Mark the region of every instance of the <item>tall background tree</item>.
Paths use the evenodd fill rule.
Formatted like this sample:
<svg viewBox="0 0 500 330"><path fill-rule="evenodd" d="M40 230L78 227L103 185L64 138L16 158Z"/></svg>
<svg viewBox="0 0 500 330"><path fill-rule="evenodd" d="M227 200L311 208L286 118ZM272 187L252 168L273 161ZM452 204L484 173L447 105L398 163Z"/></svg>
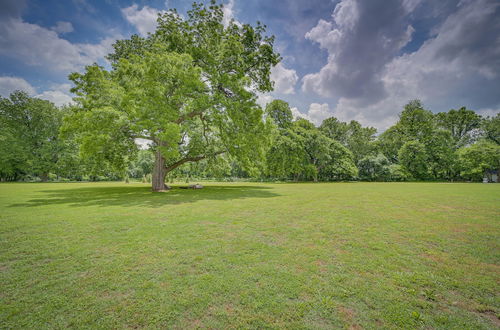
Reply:
<svg viewBox="0 0 500 330"><path fill-rule="evenodd" d="M7 98L0 98L0 177L4 180L16 180L28 175L37 176L43 181L48 181L49 173L57 172L59 156L67 146L59 138L59 131L63 115L63 109L59 109L51 102L32 97L21 91L16 91Z"/></svg>
<svg viewBox="0 0 500 330"><path fill-rule="evenodd" d="M323 181L340 180L348 180L354 178L357 174L357 169L354 162L354 156L348 149L339 142L329 137L321 130L305 119L298 119L294 121L289 105L285 101L275 100L267 105L266 112L274 127L274 132L270 148L267 155L267 167L269 176L283 179Z"/></svg>
<svg viewBox="0 0 500 330"><path fill-rule="evenodd" d="M451 109L450 111L436 114L437 125L443 129L448 130L453 138L454 148L458 149L474 142L475 142L479 134L479 130L481 126L481 117L473 111L463 107L458 110Z"/></svg>
<svg viewBox="0 0 500 330"><path fill-rule="evenodd" d="M500 113L497 114L497 115L493 117L489 117L484 119L482 125L482 137L485 139L495 143L500 146Z"/></svg>

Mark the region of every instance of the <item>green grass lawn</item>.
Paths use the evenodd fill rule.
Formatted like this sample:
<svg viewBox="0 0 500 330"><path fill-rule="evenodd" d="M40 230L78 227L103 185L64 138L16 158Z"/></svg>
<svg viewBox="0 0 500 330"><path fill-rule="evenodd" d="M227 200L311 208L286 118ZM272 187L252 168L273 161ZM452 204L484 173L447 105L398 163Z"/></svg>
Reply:
<svg viewBox="0 0 500 330"><path fill-rule="evenodd" d="M329 183L307 184L210 183L202 190L174 190L164 193L151 193L147 184L101 183L0 184L0 328L124 328L333 328L420 328L495 329L500 327L500 184L391 183Z"/></svg>

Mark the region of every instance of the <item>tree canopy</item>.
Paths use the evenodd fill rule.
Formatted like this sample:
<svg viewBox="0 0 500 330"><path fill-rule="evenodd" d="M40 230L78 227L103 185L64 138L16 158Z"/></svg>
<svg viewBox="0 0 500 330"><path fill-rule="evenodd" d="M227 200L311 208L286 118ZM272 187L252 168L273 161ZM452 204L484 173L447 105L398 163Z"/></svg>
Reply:
<svg viewBox="0 0 500 330"><path fill-rule="evenodd" d="M16 91L7 98L0 98L0 177L13 180L26 174L37 176L46 181L50 172L56 171L58 165L59 155L64 147L64 143L59 140L59 130L64 110L56 108L52 102L31 97L26 92Z"/></svg>
<svg viewBox="0 0 500 330"><path fill-rule="evenodd" d="M227 153L234 157L249 171L255 170L256 161L263 158L266 145L266 128L262 110L256 103L256 92L270 92L273 87L269 77L271 68L279 62L280 58L273 48L274 37L263 36L266 28L259 23L254 27L248 24L239 25L233 21L224 27L222 7L213 2L208 6L195 3L185 19L172 10L159 15L157 31L144 38L137 36L115 42L113 53L108 55L112 68L108 70L97 65L88 66L84 73L74 73L69 76L75 86L72 90L77 96L73 114L66 118L65 131L75 133L83 154L95 156L117 169L125 167L136 148L134 140L140 138L151 140L155 158L153 177L153 191L165 190L164 181L166 174L187 162L196 161Z"/></svg>

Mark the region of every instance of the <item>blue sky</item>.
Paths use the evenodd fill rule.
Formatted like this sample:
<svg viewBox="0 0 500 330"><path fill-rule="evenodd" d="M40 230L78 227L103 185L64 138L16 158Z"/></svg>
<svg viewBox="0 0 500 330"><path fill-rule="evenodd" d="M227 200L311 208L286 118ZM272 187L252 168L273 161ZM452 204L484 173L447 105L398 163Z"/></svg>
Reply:
<svg viewBox="0 0 500 330"><path fill-rule="evenodd" d="M275 82L275 91L267 95L259 95L259 101L262 105L274 98L281 98L289 102L296 116L302 116L318 124L327 117L334 116L345 121L354 119L382 130L393 124L405 103L411 99L420 98L430 110L437 112L465 106L484 115L494 115L500 111L500 2L496 0L296 0L224 0L226 17L247 23L254 23L259 20L268 26L268 32L276 36L276 46L284 60L273 70L272 77ZM117 39L128 38L132 33L145 34L154 30L156 13L174 7L182 14L191 6L191 1L173 0L164 1L86 0L0 0L0 95L6 96L15 89L23 89L34 95L62 104L70 101L68 74L94 62L105 64L104 56L110 51L112 43Z"/></svg>

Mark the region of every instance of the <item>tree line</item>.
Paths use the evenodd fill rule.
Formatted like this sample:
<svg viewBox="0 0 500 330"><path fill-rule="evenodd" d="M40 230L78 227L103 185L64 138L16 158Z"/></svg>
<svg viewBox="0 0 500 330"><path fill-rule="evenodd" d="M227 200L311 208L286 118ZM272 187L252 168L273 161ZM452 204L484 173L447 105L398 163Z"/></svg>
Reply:
<svg viewBox="0 0 500 330"><path fill-rule="evenodd" d="M463 180L479 181L500 168L500 115L484 118L473 111L465 108L435 114L425 109L420 100L413 100L406 104L396 123L377 137L376 128L363 126L355 120L348 123L342 122L334 117L325 119L318 128L304 119L292 120L292 114L287 102L276 100L267 105L266 113L272 118L277 130L267 157L267 168L269 176L286 179L324 181L357 179L372 181L442 180L446 181Z"/></svg>
<svg viewBox="0 0 500 330"><path fill-rule="evenodd" d="M287 102L275 99L263 109L257 103L257 94L273 91L270 69L282 59L274 48L274 37L265 35L266 27L259 22L254 26L224 19L223 7L213 1L207 5L195 3L187 15L180 15L174 10L159 13L156 31L143 37L137 35L115 42L112 52L106 57L110 64L108 68L94 64L68 76L73 83L74 104L57 108L50 102L31 97L20 90L0 100L0 179L4 181L30 180L110 180L138 178L151 183L154 192L168 189L167 181L180 177L221 178L235 177L266 180L321 181L354 180L385 181L424 180L478 180L499 168L500 158L499 135L500 117L484 118L466 108L435 114L429 111L417 100L409 102L402 111L398 122L380 135L371 127L364 127L356 121L346 123L330 117L317 127L305 119L294 120ZM138 138L149 142L149 147L143 150L137 146Z"/></svg>
<svg viewBox="0 0 500 330"><path fill-rule="evenodd" d="M364 127L357 121L343 122L334 117L327 118L317 127L306 119L300 118L294 119L288 103L282 100L275 100L266 105L262 120L266 122L265 154L256 160L253 170L249 170L235 157L228 153L190 163L184 163L171 172L167 180L196 178L207 179L245 178L260 180L303 181L333 181L352 180L375 181L480 181L500 168L500 114L493 117L483 117L465 107L435 114L425 108L419 100L410 101L404 108L395 124L379 135L374 127ZM79 141L67 133L67 128L63 123L74 115L73 106L56 107L53 103L33 97L22 91L16 91L7 98L0 98L0 180L5 181L126 180L130 177L151 183L155 159L154 146L139 149L135 143L119 151L122 155L119 167L107 158L117 150L82 150L82 142L87 144L85 148L99 148L98 144L91 140ZM103 131L103 138L109 138L108 134Z"/></svg>

